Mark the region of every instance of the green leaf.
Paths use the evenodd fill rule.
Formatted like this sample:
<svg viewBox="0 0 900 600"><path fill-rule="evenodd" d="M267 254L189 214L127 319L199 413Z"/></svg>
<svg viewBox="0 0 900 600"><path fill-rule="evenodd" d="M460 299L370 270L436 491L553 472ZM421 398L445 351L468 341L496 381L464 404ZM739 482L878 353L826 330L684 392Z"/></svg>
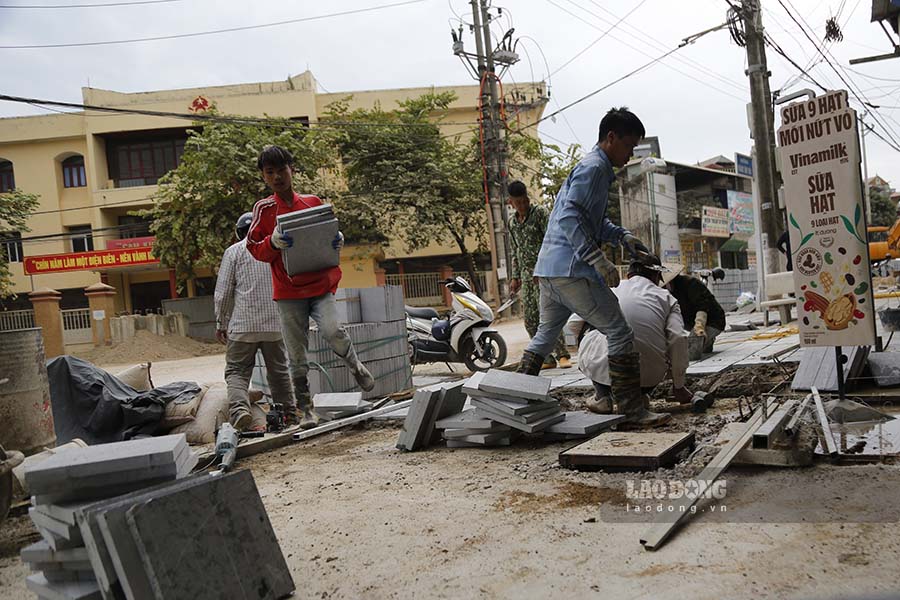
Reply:
<svg viewBox="0 0 900 600"><path fill-rule="evenodd" d="M795 219L791 213L789 216L789 220L792 225L800 231L802 231L801 230Z"/></svg>
<svg viewBox="0 0 900 600"><path fill-rule="evenodd" d="M800 243L800 247L801 247L807 243L814 235L812 232L803 237Z"/></svg>
<svg viewBox="0 0 900 600"><path fill-rule="evenodd" d="M841 215L842 222L847 230L858 240L862 243L866 243L859 237L854 227L846 216Z"/></svg>
<svg viewBox="0 0 900 600"><path fill-rule="evenodd" d="M861 207L858 203L856 206L854 224L858 225L859 222L861 217Z"/></svg>

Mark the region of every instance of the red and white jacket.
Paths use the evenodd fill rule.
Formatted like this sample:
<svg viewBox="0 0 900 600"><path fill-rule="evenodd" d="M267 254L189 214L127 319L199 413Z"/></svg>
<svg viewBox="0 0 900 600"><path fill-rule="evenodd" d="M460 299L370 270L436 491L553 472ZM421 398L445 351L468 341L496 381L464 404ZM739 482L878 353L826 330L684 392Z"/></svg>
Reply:
<svg viewBox="0 0 900 600"><path fill-rule="evenodd" d="M276 225L276 216L321 205L322 201L318 197L311 195L299 195L295 192L290 204L273 195L258 201L253 208L253 219L246 241L248 250L257 260L269 263L271 268L274 292L274 300L314 298L329 292L335 293L342 275L341 269L337 266L314 272L300 273L292 277L287 274L281 258L281 251L271 246L270 239Z"/></svg>

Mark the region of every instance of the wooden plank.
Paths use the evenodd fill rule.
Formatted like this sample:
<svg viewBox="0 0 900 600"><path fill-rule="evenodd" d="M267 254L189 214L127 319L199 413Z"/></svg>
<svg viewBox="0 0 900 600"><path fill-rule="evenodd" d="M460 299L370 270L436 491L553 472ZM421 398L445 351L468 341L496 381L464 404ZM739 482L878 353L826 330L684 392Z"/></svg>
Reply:
<svg viewBox="0 0 900 600"><path fill-rule="evenodd" d="M559 456L560 466L582 470L653 470L673 464L681 450L693 446L695 434L682 432L668 433L640 432L607 432L561 452Z"/></svg>
<svg viewBox="0 0 900 600"><path fill-rule="evenodd" d="M705 482L706 489L716 481L751 439L753 435L763 421L762 414L764 414L760 406L751 417L743 433L731 443L723 447L720 451L700 473L695 479L699 482ZM648 550L655 550L661 547L674 531L679 524L691 514L691 508L699 501L703 494L696 494L693 499L684 498L674 503L674 510L669 513L663 511L664 520L656 522L640 539L640 543Z"/></svg>
<svg viewBox="0 0 900 600"><path fill-rule="evenodd" d="M816 387L812 387L811 392L815 405L815 407L826 450L830 456L835 457L839 454L838 449L833 437L833 434L819 392Z"/></svg>
<svg viewBox="0 0 900 600"><path fill-rule="evenodd" d="M812 394L808 394L794 413L791 418L785 426L784 430L787 435L793 437L796 433L799 426L800 419L808 408L812 398Z"/></svg>
<svg viewBox="0 0 900 600"><path fill-rule="evenodd" d="M752 447L755 449L767 449L772 448L774 443L781 437L787 421L792 409L796 407L796 400L790 400L783 403L778 409L773 411L770 415L754 434L752 440Z"/></svg>

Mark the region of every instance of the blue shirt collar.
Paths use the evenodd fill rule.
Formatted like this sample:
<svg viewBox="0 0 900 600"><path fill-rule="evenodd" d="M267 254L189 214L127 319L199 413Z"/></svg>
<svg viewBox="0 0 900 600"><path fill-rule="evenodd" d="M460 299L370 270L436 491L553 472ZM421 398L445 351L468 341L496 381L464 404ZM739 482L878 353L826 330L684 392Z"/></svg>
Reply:
<svg viewBox="0 0 900 600"><path fill-rule="evenodd" d="M615 172L612 164L610 160L603 150L600 148L599 144L595 144L591 152L596 152L605 166L609 174L611 182L612 180L613 182L616 178Z"/></svg>

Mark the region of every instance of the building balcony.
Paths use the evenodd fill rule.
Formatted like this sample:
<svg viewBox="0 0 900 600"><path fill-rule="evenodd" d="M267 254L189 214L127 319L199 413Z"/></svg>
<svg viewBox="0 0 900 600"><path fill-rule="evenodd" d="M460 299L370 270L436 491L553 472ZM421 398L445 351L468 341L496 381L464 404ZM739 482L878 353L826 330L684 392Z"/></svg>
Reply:
<svg viewBox="0 0 900 600"><path fill-rule="evenodd" d="M109 180L107 188L93 192L94 205L101 207L119 207L123 208L147 206L153 204L153 197L158 189L158 185L145 185L142 180Z"/></svg>

